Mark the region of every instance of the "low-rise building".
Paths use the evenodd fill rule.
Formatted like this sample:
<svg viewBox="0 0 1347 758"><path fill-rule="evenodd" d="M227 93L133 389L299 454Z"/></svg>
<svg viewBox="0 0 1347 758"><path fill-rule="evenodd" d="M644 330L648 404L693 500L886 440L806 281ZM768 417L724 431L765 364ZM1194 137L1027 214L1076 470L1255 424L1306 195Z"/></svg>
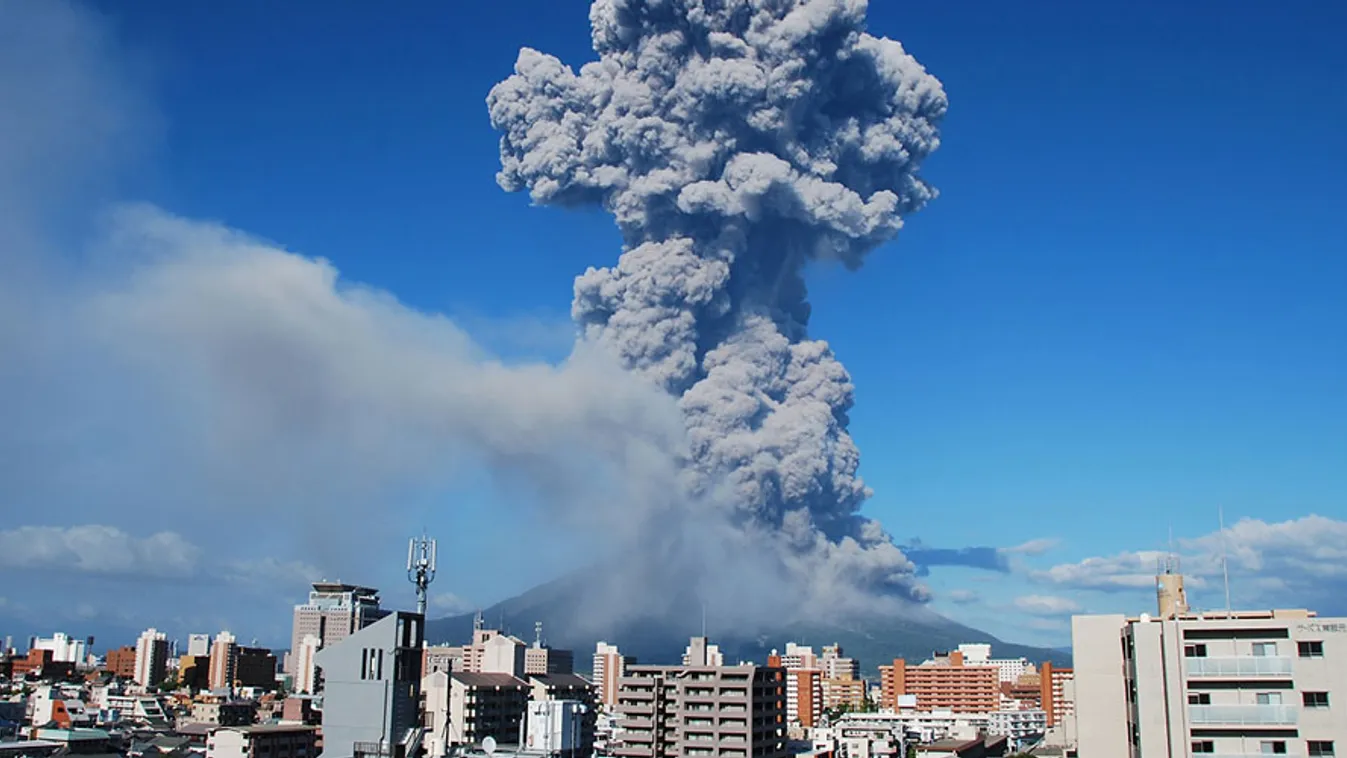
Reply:
<svg viewBox="0 0 1347 758"><path fill-rule="evenodd" d="M269 724L259 725L215 728L209 732L206 750L206 758L314 758L317 754L317 736L315 727L300 725Z"/></svg>

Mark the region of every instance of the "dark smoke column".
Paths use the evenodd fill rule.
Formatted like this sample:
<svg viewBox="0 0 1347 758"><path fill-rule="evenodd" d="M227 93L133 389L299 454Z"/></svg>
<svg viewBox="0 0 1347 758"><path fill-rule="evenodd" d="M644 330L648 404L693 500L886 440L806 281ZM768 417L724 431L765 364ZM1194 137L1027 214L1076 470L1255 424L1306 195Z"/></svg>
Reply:
<svg viewBox="0 0 1347 758"><path fill-rule="evenodd" d="M687 467L689 493L722 505L735 526L776 543L784 566L824 590L841 583L908 596L922 592L912 581L912 567L878 524L857 514L869 492L857 476L859 453L847 430L854 385L825 343L807 338L809 310L801 269L811 259L836 260L855 269L868 251L897 234L904 215L920 208L936 194L916 173L921 162L938 144L937 123L948 107L941 85L895 42L865 33L866 0L595 0L590 12L597 61L575 73L554 57L523 48L512 75L487 97L493 126L502 132L500 185L508 191L527 189L537 203L566 206L600 204L615 216L626 246L616 268L591 269L576 279L573 314L588 339L610 346L633 369L680 397L692 445Z"/></svg>

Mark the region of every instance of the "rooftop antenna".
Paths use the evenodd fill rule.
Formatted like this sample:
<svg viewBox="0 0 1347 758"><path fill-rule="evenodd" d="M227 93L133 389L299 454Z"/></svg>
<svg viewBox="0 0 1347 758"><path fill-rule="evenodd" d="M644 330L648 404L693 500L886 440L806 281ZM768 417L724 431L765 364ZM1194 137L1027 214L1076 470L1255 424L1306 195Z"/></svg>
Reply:
<svg viewBox="0 0 1347 758"><path fill-rule="evenodd" d="M535 636L534 647L539 648L543 647L543 638L542 634L543 624L541 621L535 621Z"/></svg>
<svg viewBox="0 0 1347 758"><path fill-rule="evenodd" d="M484 619L482 610L478 609L474 616L473 625L474 632L480 631L484 629Z"/></svg>
<svg viewBox="0 0 1347 758"><path fill-rule="evenodd" d="M429 584L435 579L437 551L436 541L423 533L422 537L409 539L409 549L407 561L407 578L416 586L417 602L417 613L424 616L427 611L427 595Z"/></svg>
<svg viewBox="0 0 1347 758"><path fill-rule="evenodd" d="M1229 619L1232 615L1232 609L1230 585L1228 567L1228 557L1226 533L1223 514L1223 506L1218 506L1218 519L1220 531L1221 554L1226 610L1226 615Z"/></svg>

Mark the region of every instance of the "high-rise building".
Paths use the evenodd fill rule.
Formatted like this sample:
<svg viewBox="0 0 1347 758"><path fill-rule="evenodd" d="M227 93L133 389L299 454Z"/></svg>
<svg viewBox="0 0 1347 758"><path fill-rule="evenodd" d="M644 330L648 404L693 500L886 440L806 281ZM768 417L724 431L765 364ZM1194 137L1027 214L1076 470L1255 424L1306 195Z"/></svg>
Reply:
<svg viewBox="0 0 1347 758"><path fill-rule="evenodd" d="M166 675L169 646L165 633L150 628L141 634L136 645L134 682L144 687L154 687L163 681Z"/></svg>
<svg viewBox="0 0 1347 758"><path fill-rule="evenodd" d="M949 710L955 713L971 713L986 714L999 710L1000 690L998 669L985 665L965 666L962 652L955 651L917 665L908 665L903 658L894 659L893 665L880 666L881 678L882 706L894 710L898 709L898 697L905 695L915 695L917 710Z"/></svg>
<svg viewBox="0 0 1347 758"><path fill-rule="evenodd" d="M789 641L786 646L785 653L780 656L782 666L788 669L813 669L818 668L818 660L812 647L802 646Z"/></svg>
<svg viewBox="0 0 1347 758"><path fill-rule="evenodd" d="M292 656L294 673L293 688L296 693L305 694L313 694L317 692L318 684L316 663L315 659L320 646L320 639L315 635L310 634L304 637L296 650L292 652Z"/></svg>
<svg viewBox="0 0 1347 758"><path fill-rule="evenodd" d="M213 690L233 688L235 679L235 666L237 659L236 653L238 645L235 637L227 631L221 631L215 638L211 646L210 659L209 687Z"/></svg>
<svg viewBox="0 0 1347 758"><path fill-rule="evenodd" d="M419 745L422 647L424 640L424 616L415 613L393 612L348 636L339 643L324 646L315 657L324 681L324 702L322 728L325 755L360 758L365 757L404 758Z"/></svg>
<svg viewBox="0 0 1347 758"><path fill-rule="evenodd" d="M1347 747L1347 645L1347 618L1320 618L1308 610L1285 610L1191 613L1180 608L1181 581L1158 583L1162 617L1109 615L1075 616L1072 623L1076 731L1079 755L1091 758L1177 758L1209 754L1327 756Z"/></svg>
<svg viewBox="0 0 1347 758"><path fill-rule="evenodd" d="M45 650L52 651L52 662L63 663L73 663L79 665L84 665L88 654L87 640L73 638L62 632L58 632L49 638L33 638L30 645L30 649Z"/></svg>
<svg viewBox="0 0 1347 758"><path fill-rule="evenodd" d="M319 639L321 648L334 644L388 614L380 608L377 589L342 583L318 582L313 584L307 603L294 607L291 652L296 651L306 636L313 635ZM292 655L290 667L286 673L293 674L298 657Z"/></svg>
<svg viewBox="0 0 1347 758"><path fill-rule="evenodd" d="M1000 659L991 657L992 645L985 643L967 643L958 645L957 650L962 654L964 666L991 666L997 669L1000 683L1013 683L1018 681L1021 676L1033 668L1031 663L1025 658Z"/></svg>
<svg viewBox="0 0 1347 758"><path fill-rule="evenodd" d="M812 728L820 722L824 708L822 671L811 668L787 668L787 723Z"/></svg>
<svg viewBox="0 0 1347 758"><path fill-rule="evenodd" d="M1049 662L1044 662L1040 672L1040 693L1039 698L1040 706L1045 713L1047 726L1052 727L1058 724L1075 713L1074 691L1074 671L1070 668L1055 667Z"/></svg>
<svg viewBox="0 0 1347 758"><path fill-rule="evenodd" d="M210 652L211 639L209 634L190 634L188 638L188 643L186 655L195 657L204 656L209 656Z"/></svg>
<svg viewBox="0 0 1347 758"><path fill-rule="evenodd" d="M269 649L253 647L235 646L234 676L234 682L237 686L267 689L274 689L277 684L277 659Z"/></svg>
<svg viewBox="0 0 1347 758"><path fill-rule="evenodd" d="M786 671L781 668L752 665L722 666L708 664L711 652L704 638L694 638L686 657L692 662L683 666L629 666L620 681L617 710L622 743L611 750L615 755L630 758L670 758L686 756L781 758L789 754L785 741Z"/></svg>
<svg viewBox="0 0 1347 758"><path fill-rule="evenodd" d="M527 649L525 653L524 674L529 675L554 674L572 674L574 670L574 655L573 651L542 646L535 644Z"/></svg>
<svg viewBox="0 0 1347 758"><path fill-rule="evenodd" d="M693 637L682 658L682 665L687 666L723 666L725 661L723 655L716 644L711 644L706 637Z"/></svg>
<svg viewBox="0 0 1347 758"><path fill-rule="evenodd" d="M134 679L136 672L136 654L137 648L132 646L124 646L119 648L108 651L105 658L105 669L114 676L121 679Z"/></svg>
<svg viewBox="0 0 1347 758"><path fill-rule="evenodd" d="M846 680L859 679L859 662L854 659L845 657L841 645L835 644L834 645L824 646L818 664L823 670L825 679Z"/></svg>
<svg viewBox="0 0 1347 758"><path fill-rule="evenodd" d="M601 641L597 643L592 665L592 671L597 693L597 700L606 710L617 705L618 683L624 674L626 667L635 663L635 659L621 654L617 646Z"/></svg>

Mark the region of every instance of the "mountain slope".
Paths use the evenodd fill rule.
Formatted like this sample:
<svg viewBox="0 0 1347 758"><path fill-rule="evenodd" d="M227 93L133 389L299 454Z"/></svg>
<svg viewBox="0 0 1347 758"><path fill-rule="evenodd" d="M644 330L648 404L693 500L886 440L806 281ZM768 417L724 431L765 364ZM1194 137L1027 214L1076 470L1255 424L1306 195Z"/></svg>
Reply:
<svg viewBox="0 0 1347 758"><path fill-rule="evenodd" d="M985 633L957 623L921 606L914 606L904 615L838 619L802 624L785 624L754 635L737 634L734 629L718 629L710 618L706 631L730 661L764 661L771 649L784 649L787 640L818 647L835 643L841 644L846 654L859 660L867 676L897 657L922 660L938 650L948 650L964 642L991 642L994 657L1025 657L1034 662L1050 661L1057 665L1070 665L1070 652L1005 643ZM690 636L700 633L702 620L696 613L670 618L603 622L582 616L584 580L576 574L539 586L482 611L486 627L498 628L531 642L536 622L543 622L545 640L552 646L575 650L577 669L588 670L596 641L604 640L618 645L624 654L636 656L641 663L673 663L679 660ZM427 621L428 644L463 644L471 638L474 613Z"/></svg>

